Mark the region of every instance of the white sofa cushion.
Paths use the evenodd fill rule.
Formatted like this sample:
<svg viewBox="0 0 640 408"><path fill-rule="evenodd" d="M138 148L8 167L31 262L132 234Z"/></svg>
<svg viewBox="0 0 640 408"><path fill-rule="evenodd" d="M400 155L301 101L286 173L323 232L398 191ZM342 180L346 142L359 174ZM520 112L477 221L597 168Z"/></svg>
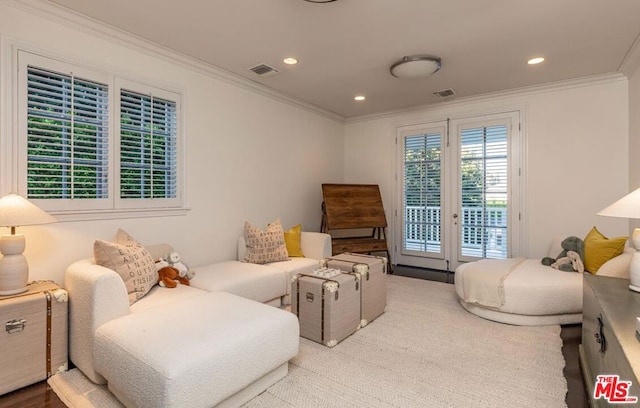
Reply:
<svg viewBox="0 0 640 408"><path fill-rule="evenodd" d="M179 284L174 288L160 287L162 286L157 285L152 288L146 296L130 306L130 313L137 313L148 310L153 310L163 305L171 303L171 304L196 296L200 296L208 293L207 291L186 285Z"/></svg>
<svg viewBox="0 0 640 408"><path fill-rule="evenodd" d="M165 304L153 310L130 314L102 325L95 333L95 367L108 380L109 388L120 398L132 405L144 407L180 407L213 406L235 394L297 355L299 343L299 328L297 318L291 313L224 292L216 292L190 298L174 304Z"/></svg>
<svg viewBox="0 0 640 408"><path fill-rule="evenodd" d="M287 290L287 277L285 272L280 269L268 266L236 261L224 261L217 263L195 268L196 273L190 282L191 287L202 289L210 292L223 291L260 302L267 302L285 295Z"/></svg>

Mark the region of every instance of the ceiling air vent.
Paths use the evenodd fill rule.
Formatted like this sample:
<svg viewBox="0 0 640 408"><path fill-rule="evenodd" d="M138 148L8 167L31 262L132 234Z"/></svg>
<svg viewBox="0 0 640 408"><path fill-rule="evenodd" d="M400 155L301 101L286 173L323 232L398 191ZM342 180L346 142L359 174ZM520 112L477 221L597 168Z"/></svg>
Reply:
<svg viewBox="0 0 640 408"><path fill-rule="evenodd" d="M446 98L450 97L455 96L455 93L453 89L449 88L444 90L433 92L433 95L440 98Z"/></svg>
<svg viewBox="0 0 640 408"><path fill-rule="evenodd" d="M268 77L277 74L279 71L272 67L266 64L259 64L255 66L248 69L261 77Z"/></svg>

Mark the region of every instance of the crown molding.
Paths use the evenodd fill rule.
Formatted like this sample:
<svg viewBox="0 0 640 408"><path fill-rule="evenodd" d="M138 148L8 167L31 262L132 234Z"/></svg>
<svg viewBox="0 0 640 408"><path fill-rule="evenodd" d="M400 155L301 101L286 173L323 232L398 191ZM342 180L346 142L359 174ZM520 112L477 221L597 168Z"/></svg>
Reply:
<svg viewBox="0 0 640 408"><path fill-rule="evenodd" d="M345 120L345 124L348 124L372 120L388 118L400 115L414 113L432 108L450 107L480 102L487 102L492 100L538 93L547 92L551 90L561 90L594 85L594 84L615 82L616 81L627 80L627 76L619 72L605 74L552 82L507 90L466 97L462 97L449 101L438 101L409 108L347 118Z"/></svg>
<svg viewBox="0 0 640 408"><path fill-rule="evenodd" d="M625 58L619 67L619 71L626 75L627 77L631 77L640 66L640 34L635 40Z"/></svg>
<svg viewBox="0 0 640 408"><path fill-rule="evenodd" d="M105 23L45 0L5 0L4 4L28 13L99 38L166 61L206 76L307 111L332 120L344 123L345 117L312 104L304 102L268 87L218 67L130 33L116 28Z"/></svg>

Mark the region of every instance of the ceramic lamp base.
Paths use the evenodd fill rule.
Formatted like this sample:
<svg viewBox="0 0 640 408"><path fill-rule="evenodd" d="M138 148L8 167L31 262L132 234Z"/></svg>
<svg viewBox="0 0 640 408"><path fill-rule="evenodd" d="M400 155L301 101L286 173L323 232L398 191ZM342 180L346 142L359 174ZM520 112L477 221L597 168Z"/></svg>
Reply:
<svg viewBox="0 0 640 408"><path fill-rule="evenodd" d="M636 292L640 292L640 286L631 285L630 283L629 288L629 289Z"/></svg>
<svg viewBox="0 0 640 408"><path fill-rule="evenodd" d="M635 251L632 256L629 268L629 277L630 283L629 288L634 291L640 292L640 251ZM634 230L634 235L636 235L635 232ZM635 241L634 244L635 247Z"/></svg>
<svg viewBox="0 0 640 408"><path fill-rule="evenodd" d="M0 259L0 296L13 295L27 291L28 275L28 264L26 259L22 253L25 247L25 240L23 235L5 235L0 238L0 252L4 255Z"/></svg>

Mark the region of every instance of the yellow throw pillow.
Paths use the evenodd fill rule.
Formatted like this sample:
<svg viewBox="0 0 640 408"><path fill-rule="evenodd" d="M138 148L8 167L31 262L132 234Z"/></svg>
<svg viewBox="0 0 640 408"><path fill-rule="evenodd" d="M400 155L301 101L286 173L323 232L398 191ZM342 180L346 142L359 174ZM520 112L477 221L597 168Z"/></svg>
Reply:
<svg viewBox="0 0 640 408"><path fill-rule="evenodd" d="M624 250L627 239L627 237L618 237L609 239L598 231L596 227L594 226L584 239L585 249L585 260L584 265L586 270L593 274L596 274L599 268L607 261L621 254Z"/></svg>
<svg viewBox="0 0 640 408"><path fill-rule="evenodd" d="M284 236L288 254L291 257L304 257L304 255L301 246L301 236L302 228L301 223L295 226L284 232Z"/></svg>

